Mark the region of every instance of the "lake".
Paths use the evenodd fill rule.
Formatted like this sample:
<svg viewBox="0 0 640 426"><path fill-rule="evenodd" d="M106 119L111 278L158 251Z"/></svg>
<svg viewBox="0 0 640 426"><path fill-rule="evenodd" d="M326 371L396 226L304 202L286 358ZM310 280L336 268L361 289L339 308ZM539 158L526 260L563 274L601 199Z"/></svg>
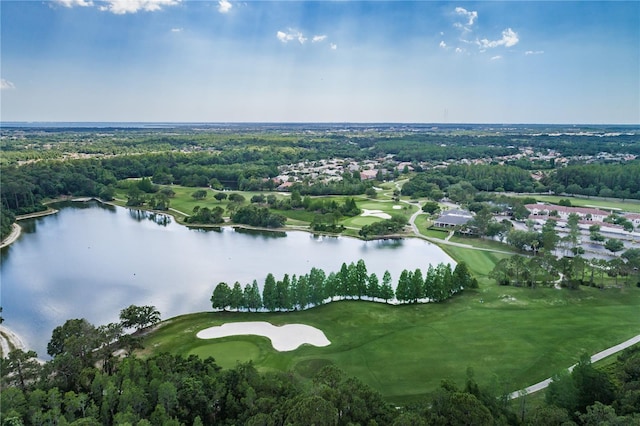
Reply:
<svg viewBox="0 0 640 426"><path fill-rule="evenodd" d="M317 236L310 233L296 231L284 233L237 230L227 227L217 230L195 230L178 224L169 216L105 205L94 202L57 204L58 214L21 221L22 234L18 240L2 250L0 267L1 301L5 325L18 334L29 349L35 350L41 358L47 358L46 347L54 328L73 318L85 318L96 326L118 321L120 310L130 305L155 305L164 319L181 314L211 310L210 297L215 286L222 280L232 286L237 280L242 286L256 279L261 288L267 274L272 272L278 281L286 273L299 275L308 273L312 267L322 268L327 274L339 270L342 264L364 260L370 273L375 272L380 280L386 269L391 273L394 284L403 269L413 270L419 268L426 272L429 264L456 263L436 245L417 239L362 241L354 238Z"/></svg>

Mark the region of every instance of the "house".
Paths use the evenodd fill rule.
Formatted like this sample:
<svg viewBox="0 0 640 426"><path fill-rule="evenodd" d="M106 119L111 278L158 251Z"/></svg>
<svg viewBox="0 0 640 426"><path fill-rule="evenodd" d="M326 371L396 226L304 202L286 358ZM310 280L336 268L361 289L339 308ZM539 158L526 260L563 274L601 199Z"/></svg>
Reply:
<svg viewBox="0 0 640 426"><path fill-rule="evenodd" d="M609 216L609 212L594 208L578 207L569 207L557 205L539 204L528 204L524 206L530 211L533 216L549 216L551 212L555 211L561 220L566 221L571 213L577 214L581 219L596 222L603 222L605 218Z"/></svg>
<svg viewBox="0 0 640 426"><path fill-rule="evenodd" d="M452 210L448 210L442 213L434 222L434 227L445 228L452 228L456 226L464 225L473 219L473 215L469 211L461 210L454 209Z"/></svg>
<svg viewBox="0 0 640 426"><path fill-rule="evenodd" d="M634 213L630 213L622 215L627 219L633 224L635 228L640 229L640 214Z"/></svg>
<svg viewBox="0 0 640 426"><path fill-rule="evenodd" d="M376 179L378 172L377 170L369 169L360 172L360 176L361 180L371 180Z"/></svg>
<svg viewBox="0 0 640 426"><path fill-rule="evenodd" d="M285 191L289 189L294 183L295 182L291 182L287 181L288 182L284 182L277 187L276 189L279 191Z"/></svg>

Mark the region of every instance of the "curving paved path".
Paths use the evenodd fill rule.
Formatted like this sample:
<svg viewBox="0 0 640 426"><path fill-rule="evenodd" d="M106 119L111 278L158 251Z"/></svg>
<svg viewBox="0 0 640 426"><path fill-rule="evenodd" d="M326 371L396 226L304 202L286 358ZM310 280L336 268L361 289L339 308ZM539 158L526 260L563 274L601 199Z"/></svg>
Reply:
<svg viewBox="0 0 640 426"><path fill-rule="evenodd" d="M594 355L590 358L592 363L603 359L611 355L621 351L640 342L640 334L617 345L613 346ZM509 399L513 399L545 389L552 382L552 377L521 390L509 394ZM574 364L567 369L571 372L577 364Z"/></svg>

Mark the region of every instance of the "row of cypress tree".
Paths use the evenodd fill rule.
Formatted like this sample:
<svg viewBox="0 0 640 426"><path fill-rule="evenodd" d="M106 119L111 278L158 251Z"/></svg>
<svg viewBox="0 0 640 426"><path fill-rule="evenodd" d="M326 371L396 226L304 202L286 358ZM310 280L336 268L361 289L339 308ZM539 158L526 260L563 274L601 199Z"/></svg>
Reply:
<svg viewBox="0 0 640 426"><path fill-rule="evenodd" d="M231 286L221 281L215 288L210 299L214 310L283 311L300 310L319 305L338 299L363 299L388 302L395 300L400 303L439 302L446 300L464 289L477 287L477 280L471 276L465 262L459 262L453 270L451 265L442 263L435 266L430 265L424 274L419 268L414 271L402 270L394 289L390 272L385 271L381 281L375 273L368 274L364 260L360 260L349 264L343 263L340 271L327 274L321 269L313 267L309 273L299 276L286 274L278 281L271 272L267 275L261 292L256 280L243 286L237 281Z"/></svg>

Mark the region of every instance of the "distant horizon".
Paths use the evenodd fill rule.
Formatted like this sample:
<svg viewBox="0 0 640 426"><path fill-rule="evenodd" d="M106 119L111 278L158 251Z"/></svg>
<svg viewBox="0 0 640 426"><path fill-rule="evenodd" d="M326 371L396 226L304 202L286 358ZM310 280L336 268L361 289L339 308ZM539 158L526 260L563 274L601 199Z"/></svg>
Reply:
<svg viewBox="0 0 640 426"><path fill-rule="evenodd" d="M34 125L46 126L51 125L58 127L63 125L167 125L189 126L196 125L208 125L212 126L229 125L284 125L301 126L305 125L360 126L374 125L403 126L497 126L501 127L510 126L538 126L561 127L640 127L640 123L568 123L504 122L427 122L371 121L356 122L346 121L135 121L95 121L89 120L69 121L63 120L57 121L18 120L14 121L0 121L0 128L7 127Z"/></svg>

